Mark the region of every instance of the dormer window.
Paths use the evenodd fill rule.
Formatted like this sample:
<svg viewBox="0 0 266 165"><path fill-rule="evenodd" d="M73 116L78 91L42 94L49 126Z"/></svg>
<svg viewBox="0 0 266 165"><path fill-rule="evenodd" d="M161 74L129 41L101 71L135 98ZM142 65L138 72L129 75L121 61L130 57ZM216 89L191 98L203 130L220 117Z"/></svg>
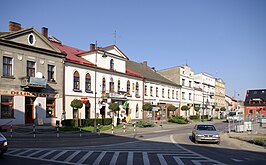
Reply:
<svg viewBox="0 0 266 165"><path fill-rule="evenodd" d="M112 58L110 61L110 70L114 70L114 60Z"/></svg>

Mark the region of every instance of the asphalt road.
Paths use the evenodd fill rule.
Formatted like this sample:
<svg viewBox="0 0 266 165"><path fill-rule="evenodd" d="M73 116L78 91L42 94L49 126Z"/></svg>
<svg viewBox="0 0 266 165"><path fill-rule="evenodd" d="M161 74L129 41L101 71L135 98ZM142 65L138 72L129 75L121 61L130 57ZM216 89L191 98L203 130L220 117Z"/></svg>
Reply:
<svg viewBox="0 0 266 165"><path fill-rule="evenodd" d="M222 140L220 145L214 144L194 144L190 138L192 129L194 125L184 125L186 126L169 127L154 129L143 131L137 131L137 133L131 133L121 136L115 136L107 134L102 134L99 136L94 136L58 139L39 139L34 141L30 140L16 140L10 141L10 148L8 153L2 158L0 158L0 164L20 164L21 160L27 164L107 164L138 164L136 165L147 164L212 164L262 164L266 162L265 149L252 146L246 143L227 138L225 133L222 136ZM227 124L219 121L216 125L218 129L222 132L227 129Z"/></svg>

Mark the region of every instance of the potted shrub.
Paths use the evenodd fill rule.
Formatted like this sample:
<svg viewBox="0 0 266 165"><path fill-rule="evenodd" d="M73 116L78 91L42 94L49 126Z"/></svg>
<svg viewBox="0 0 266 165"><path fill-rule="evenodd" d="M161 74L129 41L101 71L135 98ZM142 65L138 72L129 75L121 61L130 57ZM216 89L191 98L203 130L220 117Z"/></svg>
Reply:
<svg viewBox="0 0 266 165"><path fill-rule="evenodd" d="M145 103L147 104L144 104L142 108L144 110L142 111L147 111L147 113L150 113L152 111L153 107L150 103Z"/></svg>
<svg viewBox="0 0 266 165"><path fill-rule="evenodd" d="M176 108L175 106L171 104L171 105L167 107L168 112L172 112L171 113L175 112Z"/></svg>
<svg viewBox="0 0 266 165"><path fill-rule="evenodd" d="M187 111L191 108L187 107L189 106L183 105L181 108L182 111L186 111L186 118L187 116Z"/></svg>
<svg viewBox="0 0 266 165"><path fill-rule="evenodd" d="M114 114L113 116L113 120L114 126L117 126L117 120L120 108L118 103L111 103L108 108L112 110Z"/></svg>
<svg viewBox="0 0 266 165"><path fill-rule="evenodd" d="M77 115L76 117L74 115L73 118L76 118L76 120L78 120L79 116L79 111L78 110L83 107L83 102L82 104L81 100L77 99L73 99L75 100L72 100L70 105L73 109L74 112L73 115L76 111ZM78 121L74 121L76 123L74 125L76 126L74 127L79 126Z"/></svg>

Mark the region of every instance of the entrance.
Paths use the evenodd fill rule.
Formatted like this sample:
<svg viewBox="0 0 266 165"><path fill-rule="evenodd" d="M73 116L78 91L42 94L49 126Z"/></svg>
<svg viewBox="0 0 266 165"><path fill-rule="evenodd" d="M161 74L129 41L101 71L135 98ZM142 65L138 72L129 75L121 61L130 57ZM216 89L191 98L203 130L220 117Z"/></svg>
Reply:
<svg viewBox="0 0 266 165"><path fill-rule="evenodd" d="M35 98L33 97L25 97L25 122L26 124L31 123L35 122L34 121L34 102Z"/></svg>

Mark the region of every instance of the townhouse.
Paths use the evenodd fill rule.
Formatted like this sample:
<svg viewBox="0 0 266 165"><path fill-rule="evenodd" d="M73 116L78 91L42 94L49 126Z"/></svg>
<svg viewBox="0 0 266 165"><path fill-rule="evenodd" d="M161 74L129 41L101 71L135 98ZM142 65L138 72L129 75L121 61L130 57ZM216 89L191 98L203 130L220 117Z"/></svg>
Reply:
<svg viewBox="0 0 266 165"><path fill-rule="evenodd" d="M187 65L182 65L184 66L180 66L166 69L158 71L160 74L173 82L181 86L180 97L180 102L178 114L182 116L186 116L195 115L196 113L194 110L193 106L194 100L194 73L191 68ZM188 106L189 110L187 111L183 111L181 110L182 106Z"/></svg>
<svg viewBox="0 0 266 165"><path fill-rule="evenodd" d="M9 22L9 32L0 32L0 59L1 63L0 70L1 75L0 78L0 94L1 100L0 113L0 125L9 124L23 125L26 124L50 124L55 125L57 121L60 121L63 113L63 91L62 87L63 81L64 59L66 55L49 42L48 37L48 29L43 26L41 34L35 28L22 28L20 23Z"/></svg>
<svg viewBox="0 0 266 165"><path fill-rule="evenodd" d="M171 116L172 115L178 115L179 113L180 101L180 92L181 86L167 79L159 74L155 69L148 66L147 61L142 62L144 63L139 63L129 60L127 62L127 66L129 69L134 71L144 76L144 88L143 86L144 91L144 104L149 103L153 105L154 106L153 111L152 117L156 119L164 118L164 119ZM175 112L172 113L168 111L168 107L169 105L173 105L177 108ZM148 117L149 113L143 117Z"/></svg>
<svg viewBox="0 0 266 165"><path fill-rule="evenodd" d="M215 81L215 93L214 97L215 101L215 109L216 113L214 115L219 118L220 118L221 110L222 107L225 107L225 84L223 80L219 78L216 78Z"/></svg>

